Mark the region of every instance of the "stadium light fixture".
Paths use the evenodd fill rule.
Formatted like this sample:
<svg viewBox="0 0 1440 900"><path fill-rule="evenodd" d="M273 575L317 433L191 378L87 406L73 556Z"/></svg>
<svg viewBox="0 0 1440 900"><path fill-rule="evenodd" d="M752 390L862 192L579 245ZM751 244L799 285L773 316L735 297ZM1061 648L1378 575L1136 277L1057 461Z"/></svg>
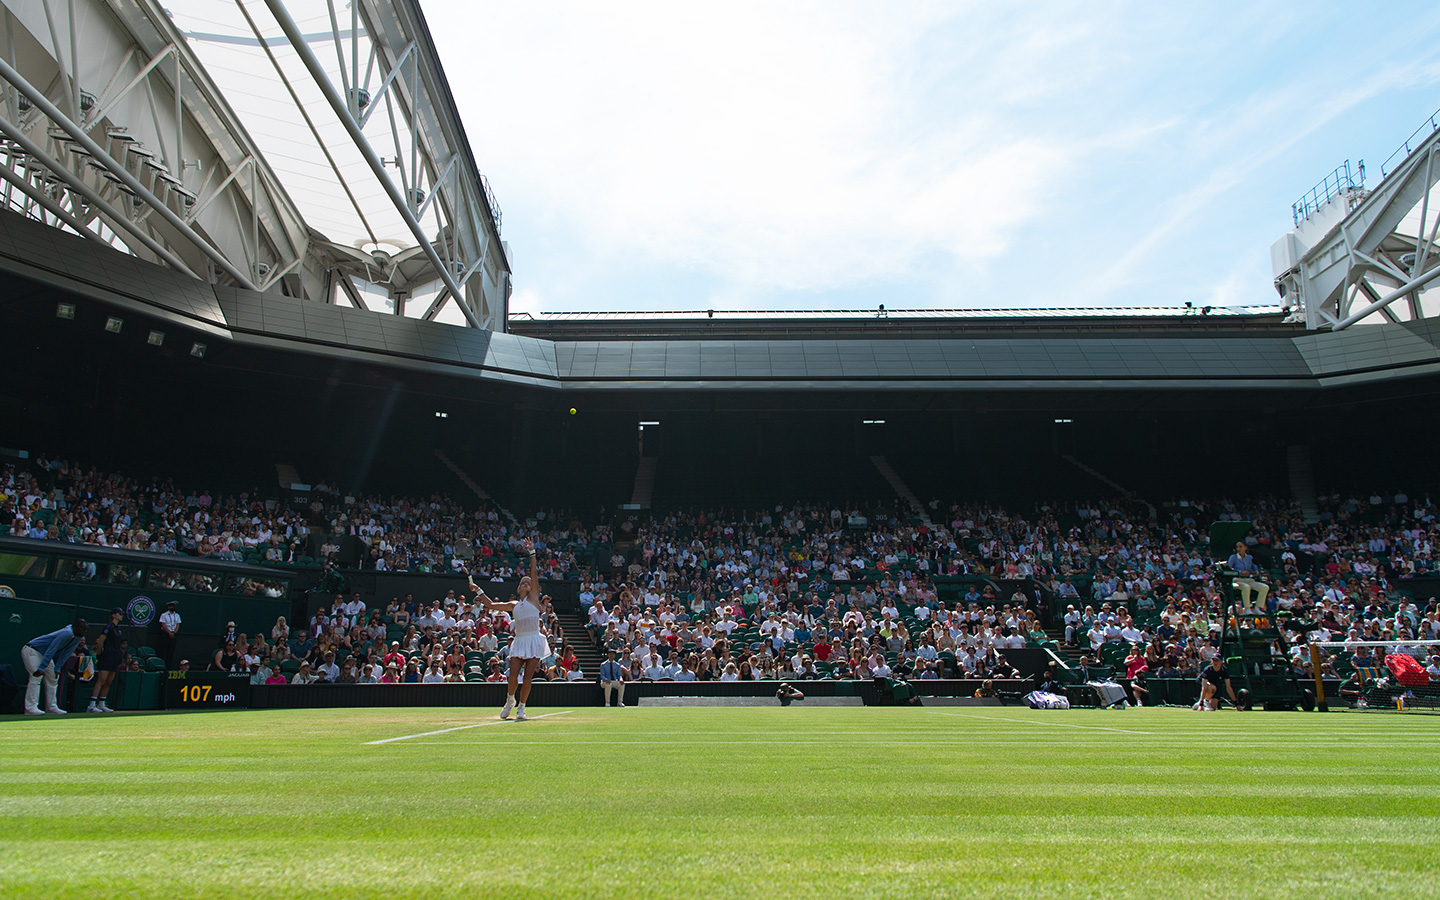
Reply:
<svg viewBox="0 0 1440 900"><path fill-rule="evenodd" d="M166 337L163 332L156 330L151 330L148 335L147 340L147 345L158 347L162 346Z"/></svg>
<svg viewBox="0 0 1440 900"><path fill-rule="evenodd" d="M1073 424L1073 419L1069 418L1056 418L1052 421L1056 424Z"/></svg>
<svg viewBox="0 0 1440 900"><path fill-rule="evenodd" d="M204 358L207 348L205 344L197 342L193 342L191 347L190 354L192 357L199 358Z"/></svg>
<svg viewBox="0 0 1440 900"><path fill-rule="evenodd" d="M61 319L68 320L74 320L76 308L75 303L59 302L56 308L56 316Z"/></svg>
<svg viewBox="0 0 1440 900"><path fill-rule="evenodd" d="M448 418L448 412L440 411L436 411L434 417L444 419Z"/></svg>
<svg viewBox="0 0 1440 900"><path fill-rule="evenodd" d="M111 316L108 317L104 327L107 332L118 334L123 330L123 319L119 317Z"/></svg>
<svg viewBox="0 0 1440 900"><path fill-rule="evenodd" d="M657 420L655 421L640 421L639 424L641 426L659 426L661 423Z"/></svg>
<svg viewBox="0 0 1440 900"><path fill-rule="evenodd" d="M863 425L869 425L876 426L885 424L886 420L882 419L865 419L861 421Z"/></svg>

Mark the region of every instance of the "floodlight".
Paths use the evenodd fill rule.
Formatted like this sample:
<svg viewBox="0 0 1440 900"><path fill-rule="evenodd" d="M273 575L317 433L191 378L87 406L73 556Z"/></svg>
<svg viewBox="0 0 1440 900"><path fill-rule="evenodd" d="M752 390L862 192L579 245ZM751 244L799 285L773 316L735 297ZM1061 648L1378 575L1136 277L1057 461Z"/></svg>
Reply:
<svg viewBox="0 0 1440 900"><path fill-rule="evenodd" d="M76 308L75 303L59 302L56 308L56 314L57 318L68 320L74 320Z"/></svg>
<svg viewBox="0 0 1440 900"><path fill-rule="evenodd" d="M123 319L119 317L109 316L104 327L107 332L118 334L122 331L123 325Z"/></svg>

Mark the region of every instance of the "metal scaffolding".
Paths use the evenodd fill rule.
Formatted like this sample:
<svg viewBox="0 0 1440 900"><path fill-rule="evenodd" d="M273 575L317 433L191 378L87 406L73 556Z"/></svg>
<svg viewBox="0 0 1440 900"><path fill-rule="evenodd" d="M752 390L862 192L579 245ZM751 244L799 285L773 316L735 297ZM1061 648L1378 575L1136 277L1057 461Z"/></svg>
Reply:
<svg viewBox="0 0 1440 900"><path fill-rule="evenodd" d="M340 11L333 0L237 0L226 2L131 0L0 0L5 19L0 71L5 90L0 106L0 190L9 209L217 284L503 331L512 276L493 193L480 175L423 17L412 0L356 0Z"/></svg>
<svg viewBox="0 0 1440 900"><path fill-rule="evenodd" d="M1440 204L1430 197L1440 176L1440 115L1438 111L1382 166L1383 180L1373 190L1365 191L1351 175L1348 164L1295 205L1296 228L1271 247L1275 286L1282 300L1302 314L1307 328L1341 330L1363 321L1403 322L1440 314L1440 303L1427 310L1426 291L1440 275L1440 253L1436 253L1436 239L1440 229ZM1363 181L1363 162L1358 179Z"/></svg>

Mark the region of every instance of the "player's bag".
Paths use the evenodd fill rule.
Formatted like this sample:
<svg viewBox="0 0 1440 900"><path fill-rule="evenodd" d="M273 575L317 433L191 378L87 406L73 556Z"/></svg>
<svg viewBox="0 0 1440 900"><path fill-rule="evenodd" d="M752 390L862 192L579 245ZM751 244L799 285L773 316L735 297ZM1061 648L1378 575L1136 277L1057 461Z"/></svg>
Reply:
<svg viewBox="0 0 1440 900"><path fill-rule="evenodd" d="M1070 701L1065 697L1057 694L1036 690L1026 695L1024 699L1027 705L1033 709L1070 709Z"/></svg>

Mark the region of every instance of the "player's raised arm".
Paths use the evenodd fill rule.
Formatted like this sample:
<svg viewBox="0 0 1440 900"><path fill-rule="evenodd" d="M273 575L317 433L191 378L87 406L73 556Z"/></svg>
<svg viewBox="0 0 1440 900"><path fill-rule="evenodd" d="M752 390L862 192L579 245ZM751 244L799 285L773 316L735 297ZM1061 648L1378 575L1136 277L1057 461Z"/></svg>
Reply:
<svg viewBox="0 0 1440 900"><path fill-rule="evenodd" d="M530 587L528 600L539 609L540 603L540 593L536 553L533 540L527 538L523 544L529 555L530 561Z"/></svg>

